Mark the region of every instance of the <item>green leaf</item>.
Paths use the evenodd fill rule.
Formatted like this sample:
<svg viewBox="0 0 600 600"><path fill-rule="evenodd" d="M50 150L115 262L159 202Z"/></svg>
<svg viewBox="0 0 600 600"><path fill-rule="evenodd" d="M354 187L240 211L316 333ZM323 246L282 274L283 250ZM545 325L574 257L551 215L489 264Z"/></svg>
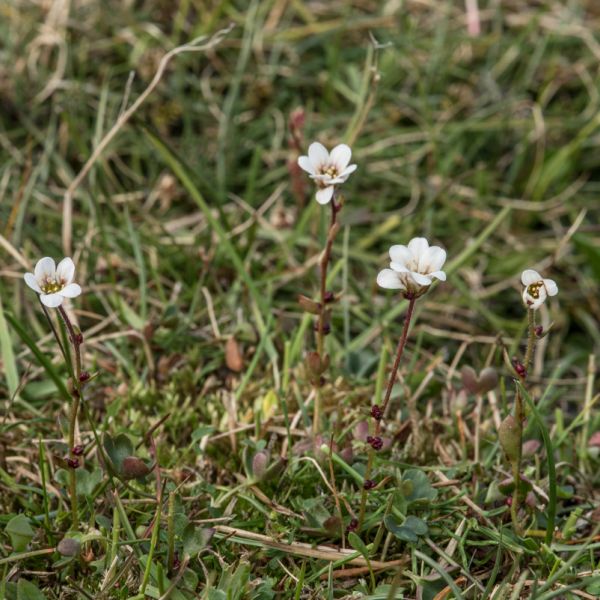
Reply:
<svg viewBox="0 0 600 600"><path fill-rule="evenodd" d="M384 519L384 523L387 529L398 538L403 541L410 542L414 543L418 541L418 537L415 532L411 529L399 523L396 518L392 515L387 515Z"/></svg>
<svg viewBox="0 0 600 600"><path fill-rule="evenodd" d="M245 562L238 565L237 569L233 564L223 572L219 580L218 589L227 593L226 600L241 600L247 597L247 593L248 581L250 573L250 564Z"/></svg>
<svg viewBox="0 0 600 600"><path fill-rule="evenodd" d="M367 547L361 538L354 532L350 532L348 535L348 540L351 546L356 550L362 554L365 558L369 559L369 551Z"/></svg>
<svg viewBox="0 0 600 600"><path fill-rule="evenodd" d="M408 516L405 521L403 525L411 529L416 535L420 536L427 535L429 530L427 525L425 521L415 516Z"/></svg>
<svg viewBox="0 0 600 600"><path fill-rule="evenodd" d="M185 554L191 557L196 555L208 545L214 533L214 529L203 528L197 527L190 523L183 531L182 539Z"/></svg>
<svg viewBox="0 0 600 600"><path fill-rule="evenodd" d="M409 469L403 473L400 488L404 496L408 503L428 502L434 500L437 496L437 491L432 486L424 472L416 469Z"/></svg>
<svg viewBox="0 0 600 600"><path fill-rule="evenodd" d="M14 552L22 552L26 550L29 543L34 536L35 533L31 526L28 518L24 514L19 514L12 518L5 526L5 532L10 538L12 547Z"/></svg>
<svg viewBox="0 0 600 600"><path fill-rule="evenodd" d="M17 586L17 600L47 600L47 597L39 590L37 586L32 583L28 581L23 579L19 579Z"/></svg>
<svg viewBox="0 0 600 600"><path fill-rule="evenodd" d="M428 525L421 519L414 516L408 516L403 523L400 523L394 515L387 515L384 519L384 524L388 530L401 540L414 543L418 541L418 537L428 534Z"/></svg>
<svg viewBox="0 0 600 600"><path fill-rule="evenodd" d="M122 469L123 461L125 458L134 454L133 444L127 435L122 433L113 438L109 434L105 434L103 443L106 452L110 459L113 468L116 473L121 473Z"/></svg>
<svg viewBox="0 0 600 600"><path fill-rule="evenodd" d="M102 470L98 467L94 467L91 472L87 471L86 469L80 468L76 470L76 487L78 496L88 496L92 495L97 486L102 482L103 478ZM54 477L57 482L61 484L61 487L68 488L69 484L69 472L65 469L61 469L56 470Z"/></svg>
<svg viewBox="0 0 600 600"><path fill-rule="evenodd" d="M4 315L3 305L0 299L0 355L4 369L5 376L9 391L10 397L14 397L18 389L19 383L19 378L9 330Z"/></svg>

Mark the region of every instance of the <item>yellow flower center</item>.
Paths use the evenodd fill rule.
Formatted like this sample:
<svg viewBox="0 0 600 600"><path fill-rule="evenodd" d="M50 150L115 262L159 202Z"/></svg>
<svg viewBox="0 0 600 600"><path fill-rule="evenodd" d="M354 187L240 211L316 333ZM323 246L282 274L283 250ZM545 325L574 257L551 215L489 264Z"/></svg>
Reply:
<svg viewBox="0 0 600 600"><path fill-rule="evenodd" d="M527 292L530 296L536 300L539 299L540 295L540 290L543 286L543 282L539 281L528 286L527 288Z"/></svg>
<svg viewBox="0 0 600 600"><path fill-rule="evenodd" d="M323 175L327 175L332 178L336 178L338 176L338 172L336 167L332 165L330 165L322 169L321 174Z"/></svg>
<svg viewBox="0 0 600 600"><path fill-rule="evenodd" d="M52 294L57 292L64 288L65 281L61 279L60 281L53 279L47 278L44 283L44 284L40 286L42 290L45 294Z"/></svg>

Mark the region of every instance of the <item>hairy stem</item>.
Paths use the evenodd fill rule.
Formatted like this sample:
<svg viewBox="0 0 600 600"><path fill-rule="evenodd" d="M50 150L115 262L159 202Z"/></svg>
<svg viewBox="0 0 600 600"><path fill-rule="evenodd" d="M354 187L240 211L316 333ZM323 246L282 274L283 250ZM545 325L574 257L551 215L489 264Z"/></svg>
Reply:
<svg viewBox="0 0 600 600"><path fill-rule="evenodd" d="M68 332L70 341L73 347L75 358L75 368L70 364L70 369L73 375L73 380L72 384L68 439L69 455L71 459L76 458L73 451L75 446L75 433L77 422L77 418L81 397L81 385L80 381L81 371L81 335L76 332L66 312L62 306L58 306L58 310ZM73 530L78 530L79 526L78 504L76 482L76 469L70 466L69 471L69 491L71 503L72 525Z"/></svg>
<svg viewBox="0 0 600 600"><path fill-rule="evenodd" d="M412 295L409 299L409 303L404 322L403 330L398 344L394 361L388 382L382 407L382 414L385 415L391 396L392 391L408 337L410 325L412 319L416 298ZM358 529L362 527L366 506L366 501L368 490L363 488L361 496L361 503L359 517L359 524ZM375 450L369 447L368 460L365 476L365 481L369 480L371 475L374 460ZM381 420L377 420L375 428L375 435L378 436L381 431Z"/></svg>
<svg viewBox="0 0 600 600"><path fill-rule="evenodd" d="M518 512L520 505L520 493L522 450L523 424L525 417L521 392L517 388L515 399L515 419L518 437L518 453L516 458L512 464L512 469L514 485L511 507L511 517L513 524L513 528L518 535L522 534L523 529L518 520ZM523 385L525 385L525 381L533 355L536 340L535 327L535 312L531 307L528 311L528 339L526 352L524 362L524 373L519 376Z"/></svg>
<svg viewBox="0 0 600 600"><path fill-rule="evenodd" d="M317 321L316 342L318 355L323 359L324 355L324 343L326 323L327 305L327 275L333 243L337 232L337 214L341 208L341 204L336 204L336 193L331 200L331 216L330 225L328 230L326 244L320 260L320 293L319 312ZM321 397L320 382L315 383L315 395L313 417L313 432L316 436L320 429L321 409Z"/></svg>

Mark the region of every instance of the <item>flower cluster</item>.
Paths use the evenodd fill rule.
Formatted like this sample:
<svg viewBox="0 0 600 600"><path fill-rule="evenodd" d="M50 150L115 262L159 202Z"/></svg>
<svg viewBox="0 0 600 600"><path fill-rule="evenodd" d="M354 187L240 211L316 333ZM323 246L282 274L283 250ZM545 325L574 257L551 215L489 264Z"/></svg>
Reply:
<svg viewBox="0 0 600 600"><path fill-rule="evenodd" d="M81 287L77 284L73 282L75 270L75 266L71 258L64 258L57 266L52 258L45 257L37 262L33 273L25 273L24 278L26 284L40 295L40 299L43 304L48 307L53 308L59 307L65 298L74 298L81 294Z"/></svg>

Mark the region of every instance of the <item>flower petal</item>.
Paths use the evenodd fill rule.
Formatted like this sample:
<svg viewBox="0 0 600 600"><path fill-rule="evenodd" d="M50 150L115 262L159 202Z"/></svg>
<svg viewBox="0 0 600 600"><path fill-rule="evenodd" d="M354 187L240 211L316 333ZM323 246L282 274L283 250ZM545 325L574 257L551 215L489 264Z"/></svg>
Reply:
<svg viewBox="0 0 600 600"><path fill-rule="evenodd" d="M350 147L345 144L341 144L334 147L329 157L329 161L334 165L339 173L343 172L349 164L351 157L352 153Z"/></svg>
<svg viewBox="0 0 600 600"><path fill-rule="evenodd" d="M524 286L528 286L532 284L543 280L541 276L537 271L531 269L523 270L521 277L521 281Z"/></svg>
<svg viewBox="0 0 600 600"><path fill-rule="evenodd" d="M441 281L446 281L446 276L445 272L441 270L438 270L427 274L431 278L436 278L440 280Z"/></svg>
<svg viewBox="0 0 600 600"><path fill-rule="evenodd" d="M426 238L421 237L417 237L410 240L408 244L408 248L411 252L417 264L422 256L427 252L429 248L429 244Z"/></svg>
<svg viewBox="0 0 600 600"><path fill-rule="evenodd" d="M430 277L417 272L412 271L411 273L410 271L410 277L419 285L423 286L427 286L431 285L432 281Z"/></svg>
<svg viewBox="0 0 600 600"><path fill-rule="evenodd" d="M63 301L63 297L58 293L54 293L52 294L41 294L40 299L43 304L48 307L53 308L57 307L61 305Z"/></svg>
<svg viewBox="0 0 600 600"><path fill-rule="evenodd" d="M64 297L71 298L76 297L80 295L82 291L80 286L75 283L71 283L63 288L57 293Z"/></svg>
<svg viewBox="0 0 600 600"><path fill-rule="evenodd" d="M398 273L409 273L411 272L409 268L407 268L404 264L397 262L392 261L391 263L390 261L390 268L397 272Z"/></svg>
<svg viewBox="0 0 600 600"><path fill-rule="evenodd" d="M312 165L314 171L319 171L320 167L328 162L329 158L329 154L325 147L318 142L314 142L309 146L308 153L308 157Z"/></svg>
<svg viewBox="0 0 600 600"><path fill-rule="evenodd" d="M63 282L66 284L70 284L73 279L75 270L75 266L71 258L67 257L60 261L60 262L56 268L56 278L58 282Z"/></svg>
<svg viewBox="0 0 600 600"><path fill-rule="evenodd" d="M558 287L554 280L548 279L543 279L544 286L548 295L551 296L555 296L558 292Z"/></svg>
<svg viewBox="0 0 600 600"><path fill-rule="evenodd" d="M405 266L413 259L412 254L408 248L404 245L392 245L389 250L389 255L392 262Z"/></svg>
<svg viewBox="0 0 600 600"><path fill-rule="evenodd" d="M377 277L377 284L381 287L387 289L406 289L404 285L400 280L397 273L390 269L385 269L380 271Z"/></svg>
<svg viewBox="0 0 600 600"><path fill-rule="evenodd" d="M329 203L333 195L334 190L334 186L329 186L324 188L317 191L316 195L316 199L318 203L323 205Z"/></svg>
<svg viewBox="0 0 600 600"><path fill-rule="evenodd" d="M55 262L52 258L48 257L44 257L38 261L35 267L34 272L35 277L38 282L38 284L48 278L52 279L54 278L56 269Z"/></svg>
<svg viewBox="0 0 600 600"><path fill-rule="evenodd" d="M425 260L421 259L419 262L419 270L424 273L430 273L436 271L440 271L446 260L446 251L438 246L431 246L425 256Z"/></svg>
<svg viewBox="0 0 600 600"><path fill-rule="evenodd" d="M300 156L297 161L300 168L312 175L314 175L315 171L311 161L309 157L307 156Z"/></svg>
<svg viewBox="0 0 600 600"><path fill-rule="evenodd" d="M352 164L347 167L340 173L340 177L344 177L345 179L358 168L356 164Z"/></svg>
<svg viewBox="0 0 600 600"><path fill-rule="evenodd" d="M38 293L42 294L42 291L33 273L25 273L24 276L25 283L32 289Z"/></svg>

